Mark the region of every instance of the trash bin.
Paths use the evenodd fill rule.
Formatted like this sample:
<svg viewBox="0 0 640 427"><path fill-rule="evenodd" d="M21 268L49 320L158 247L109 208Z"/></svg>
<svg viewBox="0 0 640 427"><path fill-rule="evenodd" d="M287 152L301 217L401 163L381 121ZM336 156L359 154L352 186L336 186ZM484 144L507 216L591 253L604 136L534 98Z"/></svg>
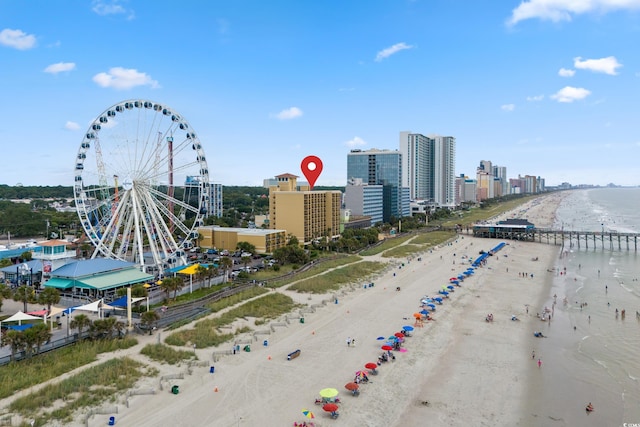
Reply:
<svg viewBox="0 0 640 427"><path fill-rule="evenodd" d="M263 346L266 346L264 347L268 346L268 340L264 340L263 342Z"/></svg>
<svg viewBox="0 0 640 427"><path fill-rule="evenodd" d="M250 352L251 350L249 345L247 345L242 349L246 352Z"/></svg>
<svg viewBox="0 0 640 427"><path fill-rule="evenodd" d="M300 323L303 323L301 324L305 323L305 321L304 317L301 317L300 319Z"/></svg>
<svg viewBox="0 0 640 427"><path fill-rule="evenodd" d="M177 395L179 392L179 387L178 385L174 385L173 387L172 385L171 391L172 393Z"/></svg>
<svg viewBox="0 0 640 427"><path fill-rule="evenodd" d="M215 367L214 366L210 366L210 373L211 373L213 374L215 370Z"/></svg>

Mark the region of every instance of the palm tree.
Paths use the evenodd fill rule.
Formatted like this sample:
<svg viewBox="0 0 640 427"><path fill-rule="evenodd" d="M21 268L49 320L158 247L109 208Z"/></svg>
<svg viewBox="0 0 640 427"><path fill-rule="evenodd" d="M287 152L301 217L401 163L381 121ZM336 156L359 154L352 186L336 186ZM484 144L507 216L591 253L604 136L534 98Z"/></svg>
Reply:
<svg viewBox="0 0 640 427"><path fill-rule="evenodd" d="M251 261L251 257L249 256L243 256L242 255L241 260L246 271L247 266Z"/></svg>
<svg viewBox="0 0 640 427"><path fill-rule="evenodd" d="M47 309L50 313L52 304L57 304L60 300L60 294L58 290L52 287L45 287L43 291L38 295L38 303L47 306Z"/></svg>
<svg viewBox="0 0 640 427"><path fill-rule="evenodd" d="M92 321L88 316L83 314L80 314L75 316L75 317L70 323L71 329L78 329L78 334L81 340L82 338L82 333L84 329L88 328L92 325Z"/></svg>
<svg viewBox="0 0 640 427"><path fill-rule="evenodd" d="M157 326L157 322L160 318L159 314L155 311L152 310L142 313L141 318L141 322L142 326L148 329L151 336L153 328Z"/></svg>
<svg viewBox="0 0 640 427"><path fill-rule="evenodd" d="M11 350L10 360L15 360L16 353L24 348L25 342L23 333L20 331L10 330L5 333L2 336L1 342L3 346L6 345L10 346Z"/></svg>
<svg viewBox="0 0 640 427"><path fill-rule="evenodd" d="M27 303L35 303L36 301L35 293L32 287L26 285L22 285L15 290L13 294L12 299L15 301L24 303L24 312L28 312Z"/></svg>
<svg viewBox="0 0 640 427"><path fill-rule="evenodd" d="M161 288L167 293L168 298L171 292L174 292L174 297L173 295L174 302L177 297L177 292L183 288L184 284L182 277L172 277L168 278L164 278L162 281Z"/></svg>
<svg viewBox="0 0 640 427"><path fill-rule="evenodd" d="M208 268L200 264L197 265L196 270L195 274L197 279L198 280L202 282L203 282L205 277L206 277Z"/></svg>
<svg viewBox="0 0 640 427"><path fill-rule="evenodd" d="M49 330L46 324L42 323L38 323L23 332L24 343L28 358L31 358L33 354L33 347L36 346L36 354L40 354L40 349L43 344L50 340L52 334Z"/></svg>
<svg viewBox="0 0 640 427"><path fill-rule="evenodd" d="M211 287L211 278L215 276L218 276L219 272L218 268L215 265L211 264L207 269L208 287Z"/></svg>
<svg viewBox="0 0 640 427"><path fill-rule="evenodd" d="M224 280L226 283L228 276L228 271L232 268L233 264L233 262L230 257L220 257L220 266L222 267L224 276Z"/></svg>
<svg viewBox="0 0 640 427"><path fill-rule="evenodd" d="M0 284L0 312L2 309L3 301L11 297L11 291L9 287L5 284Z"/></svg>

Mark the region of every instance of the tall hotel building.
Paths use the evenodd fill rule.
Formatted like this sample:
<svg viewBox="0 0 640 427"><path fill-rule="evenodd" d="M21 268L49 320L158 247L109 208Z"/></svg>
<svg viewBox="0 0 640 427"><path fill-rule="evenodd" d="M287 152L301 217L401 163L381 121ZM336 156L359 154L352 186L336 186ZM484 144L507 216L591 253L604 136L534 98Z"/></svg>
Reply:
<svg viewBox="0 0 640 427"><path fill-rule="evenodd" d="M369 185L382 185L383 193L383 222L390 222L393 217L398 218L410 216L410 195L409 188L402 186L402 154L397 151L375 149L364 151L356 149L349 153L347 159L347 180L358 179Z"/></svg>
<svg viewBox="0 0 640 427"><path fill-rule="evenodd" d="M428 136L406 132L400 132L399 147L403 159L402 184L410 188L411 199L432 201L439 206L454 207L456 203L455 198L455 137L434 135Z"/></svg>
<svg viewBox="0 0 640 427"><path fill-rule="evenodd" d="M309 244L314 239L325 236L331 239L339 237L340 233L340 211L342 200L342 193L338 191L310 191L308 185L298 186L296 175L288 174L283 174L275 177L278 185L269 187L269 228L285 230L289 234L295 235L300 244Z"/></svg>

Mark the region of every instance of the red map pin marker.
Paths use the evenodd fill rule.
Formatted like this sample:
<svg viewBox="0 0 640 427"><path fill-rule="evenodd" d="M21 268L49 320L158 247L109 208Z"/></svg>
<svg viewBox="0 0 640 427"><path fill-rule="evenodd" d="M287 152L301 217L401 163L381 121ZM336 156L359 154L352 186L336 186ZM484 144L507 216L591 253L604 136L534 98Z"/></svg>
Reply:
<svg viewBox="0 0 640 427"><path fill-rule="evenodd" d="M316 156L307 156L302 160L301 165L301 170L303 174L306 178L309 183L311 191L316 181L320 175L323 169L323 164L321 160Z"/></svg>

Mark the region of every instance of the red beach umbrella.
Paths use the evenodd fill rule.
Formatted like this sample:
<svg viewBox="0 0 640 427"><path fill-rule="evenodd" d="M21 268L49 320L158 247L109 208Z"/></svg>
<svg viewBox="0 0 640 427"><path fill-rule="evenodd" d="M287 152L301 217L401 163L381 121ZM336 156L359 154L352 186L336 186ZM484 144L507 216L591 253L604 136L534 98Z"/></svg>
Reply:
<svg viewBox="0 0 640 427"><path fill-rule="evenodd" d="M394 348L388 345L384 345L380 348L383 350L388 351L393 349Z"/></svg>
<svg viewBox="0 0 640 427"><path fill-rule="evenodd" d="M354 382L350 382L346 384L345 383L345 388L350 391L358 390L359 386L359 385Z"/></svg>
<svg viewBox="0 0 640 427"><path fill-rule="evenodd" d="M398 332L394 334L394 336L400 338L404 338L405 335L399 332Z"/></svg>
<svg viewBox="0 0 640 427"><path fill-rule="evenodd" d="M332 403L328 403L324 405L323 405L322 409L327 412L334 412L338 410L339 408L337 404Z"/></svg>
<svg viewBox="0 0 640 427"><path fill-rule="evenodd" d="M367 369L374 370L379 366L375 363L371 362L367 363L363 366Z"/></svg>

